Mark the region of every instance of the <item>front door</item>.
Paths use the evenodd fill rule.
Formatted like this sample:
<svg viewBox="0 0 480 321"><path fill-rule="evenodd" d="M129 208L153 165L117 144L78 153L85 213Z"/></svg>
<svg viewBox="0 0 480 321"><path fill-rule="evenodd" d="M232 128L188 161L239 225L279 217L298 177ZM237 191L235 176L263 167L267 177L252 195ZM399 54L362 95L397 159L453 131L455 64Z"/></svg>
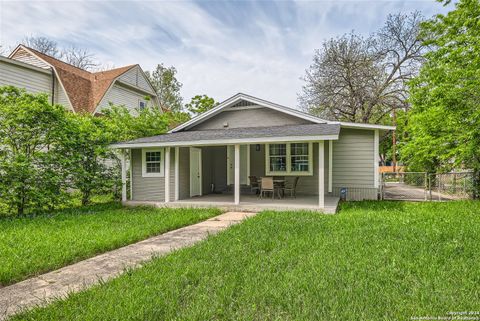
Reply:
<svg viewBox="0 0 480 321"><path fill-rule="evenodd" d="M191 147L190 150L190 197L202 195L202 167L201 148L195 148Z"/></svg>

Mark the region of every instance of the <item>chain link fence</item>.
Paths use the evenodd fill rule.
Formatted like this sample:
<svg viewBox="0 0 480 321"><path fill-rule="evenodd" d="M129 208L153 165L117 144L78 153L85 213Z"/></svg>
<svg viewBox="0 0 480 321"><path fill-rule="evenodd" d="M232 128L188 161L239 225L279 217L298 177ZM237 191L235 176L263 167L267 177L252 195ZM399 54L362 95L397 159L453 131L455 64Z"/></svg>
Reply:
<svg viewBox="0 0 480 321"><path fill-rule="evenodd" d="M381 187L380 194L382 199L389 200L429 201L442 201L464 199L471 199L473 196L473 173L468 171L463 172L455 172L439 174L431 174L424 172L386 172L381 174Z"/></svg>

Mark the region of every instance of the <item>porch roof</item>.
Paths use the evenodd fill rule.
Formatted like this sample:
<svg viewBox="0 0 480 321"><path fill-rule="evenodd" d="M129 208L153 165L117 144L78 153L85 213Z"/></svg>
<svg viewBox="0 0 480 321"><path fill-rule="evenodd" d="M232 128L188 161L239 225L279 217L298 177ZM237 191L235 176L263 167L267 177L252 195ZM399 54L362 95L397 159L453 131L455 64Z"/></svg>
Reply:
<svg viewBox="0 0 480 321"><path fill-rule="evenodd" d="M114 148L158 147L165 146L181 146L204 145L212 145L271 142L306 141L331 140L337 140L340 130L340 124L332 124L325 123L321 124L315 124L293 125L266 127L232 128L195 131L185 131L165 134L156 136L141 138L111 145Z"/></svg>

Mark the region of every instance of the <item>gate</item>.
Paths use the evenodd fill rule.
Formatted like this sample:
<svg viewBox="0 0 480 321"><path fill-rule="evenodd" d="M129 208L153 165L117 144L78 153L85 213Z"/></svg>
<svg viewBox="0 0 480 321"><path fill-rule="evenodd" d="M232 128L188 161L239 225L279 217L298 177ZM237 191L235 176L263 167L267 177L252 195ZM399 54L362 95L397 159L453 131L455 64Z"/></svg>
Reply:
<svg viewBox="0 0 480 321"><path fill-rule="evenodd" d="M429 196L428 189L428 174L425 172L384 172L381 177L381 198L387 200L399 200L422 201L427 200Z"/></svg>
<svg viewBox="0 0 480 321"><path fill-rule="evenodd" d="M473 174L470 170L463 172L454 172L439 174L429 174L425 172L386 172L381 174L381 189L380 191L381 199L390 200L428 201L443 201L465 199L470 199L473 195Z"/></svg>

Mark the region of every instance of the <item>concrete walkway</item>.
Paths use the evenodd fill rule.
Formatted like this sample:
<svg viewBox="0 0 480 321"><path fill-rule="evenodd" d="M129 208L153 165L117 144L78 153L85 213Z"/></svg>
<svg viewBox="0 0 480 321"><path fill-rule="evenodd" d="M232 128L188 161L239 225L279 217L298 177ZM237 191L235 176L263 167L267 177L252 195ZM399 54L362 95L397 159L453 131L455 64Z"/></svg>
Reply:
<svg viewBox="0 0 480 321"><path fill-rule="evenodd" d="M100 282L113 278L123 273L126 268L138 267L143 263L152 259L152 256L161 256L180 248L186 247L206 238L209 234L214 234L227 228L231 225L239 223L246 218L254 215L257 213L228 212L197 224L185 227L126 246L77 263L0 289L0 321L20 311L39 305L46 305L51 301L65 296L69 293L80 291Z"/></svg>

